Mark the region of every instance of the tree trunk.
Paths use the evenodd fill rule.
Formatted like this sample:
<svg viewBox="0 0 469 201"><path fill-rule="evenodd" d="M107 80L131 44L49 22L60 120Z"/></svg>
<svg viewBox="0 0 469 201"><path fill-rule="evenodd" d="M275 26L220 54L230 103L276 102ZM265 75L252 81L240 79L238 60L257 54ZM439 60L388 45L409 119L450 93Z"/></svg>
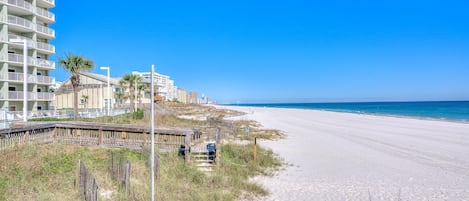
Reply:
<svg viewBox="0 0 469 201"><path fill-rule="evenodd" d="M134 102L135 97L134 94L134 89L133 91L131 87L130 92L130 94L129 99L130 97L130 102L132 110L133 111L135 111Z"/></svg>
<svg viewBox="0 0 469 201"><path fill-rule="evenodd" d="M72 88L73 86L73 99L74 115L74 121L77 121L78 119L78 86L73 85Z"/></svg>

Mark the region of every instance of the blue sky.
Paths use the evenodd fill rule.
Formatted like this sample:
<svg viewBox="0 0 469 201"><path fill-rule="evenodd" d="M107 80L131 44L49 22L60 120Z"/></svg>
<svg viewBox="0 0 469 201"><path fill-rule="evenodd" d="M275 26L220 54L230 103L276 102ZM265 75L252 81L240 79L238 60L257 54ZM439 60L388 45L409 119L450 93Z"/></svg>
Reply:
<svg viewBox="0 0 469 201"><path fill-rule="evenodd" d="M68 53L76 53L94 60L96 64L94 72L105 74L98 66L111 66L111 76L116 77L132 71L150 71L150 64L155 64L158 72L171 76L178 87L205 93L213 99L223 103L365 101L440 100L469 100L469 3L465 1L398 1L341 1L335 0L303 1L257 1L247 0L225 1L216 0L204 1L163 1L143 0L130 4L126 1L112 0L82 0L78 3L66 0L56 0L56 24L52 25L56 32L56 39L52 41L58 51L53 60ZM69 77L58 67L52 74L59 82Z"/></svg>

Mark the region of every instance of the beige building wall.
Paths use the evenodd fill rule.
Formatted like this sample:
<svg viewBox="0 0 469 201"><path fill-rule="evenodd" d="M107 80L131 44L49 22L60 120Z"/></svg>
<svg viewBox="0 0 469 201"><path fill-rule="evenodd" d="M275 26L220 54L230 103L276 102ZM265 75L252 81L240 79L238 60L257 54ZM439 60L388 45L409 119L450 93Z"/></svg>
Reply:
<svg viewBox="0 0 469 201"><path fill-rule="evenodd" d="M178 89L178 101L182 103L187 104L187 93L185 89Z"/></svg>
<svg viewBox="0 0 469 201"><path fill-rule="evenodd" d="M101 109L107 107L106 102L108 98L107 92L108 88L107 86L107 82L87 76L81 75L80 78L80 86L78 92L78 109ZM58 109L73 109L73 89L71 85L70 79L63 83L61 87L57 90L56 98L54 103ZM111 91L111 108L113 108L116 101L114 97L115 88L115 84L111 83L110 89ZM86 102L83 96L87 96L88 98Z"/></svg>

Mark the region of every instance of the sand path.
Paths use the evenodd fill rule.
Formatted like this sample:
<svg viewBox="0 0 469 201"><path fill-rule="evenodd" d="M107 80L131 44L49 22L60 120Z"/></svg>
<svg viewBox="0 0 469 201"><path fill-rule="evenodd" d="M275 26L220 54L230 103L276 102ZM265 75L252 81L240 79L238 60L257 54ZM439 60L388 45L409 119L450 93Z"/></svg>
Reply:
<svg viewBox="0 0 469 201"><path fill-rule="evenodd" d="M269 189L271 195L261 200L335 200L339 201L352 200L401 200L418 201L469 200L469 124L427 120L331 112L310 110L262 108L232 107L229 108L251 113L240 118L256 120L265 127L283 130L288 135L286 139L275 141L260 141L261 145L272 149L292 165L281 171L275 176L271 178L260 177L254 179Z"/></svg>

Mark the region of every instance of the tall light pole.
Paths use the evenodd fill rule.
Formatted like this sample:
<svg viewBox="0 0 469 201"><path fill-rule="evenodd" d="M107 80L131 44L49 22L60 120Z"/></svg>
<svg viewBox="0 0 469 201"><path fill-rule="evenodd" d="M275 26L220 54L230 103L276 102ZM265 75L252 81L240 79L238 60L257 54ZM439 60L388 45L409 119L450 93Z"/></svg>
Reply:
<svg viewBox="0 0 469 201"><path fill-rule="evenodd" d="M107 70L107 89L108 87L107 94L108 99L107 104L107 115L109 116L111 112L110 111L111 100L110 89L110 67L100 67L101 70Z"/></svg>
<svg viewBox="0 0 469 201"><path fill-rule="evenodd" d="M155 201L155 146L155 142L154 131L155 127L154 122L154 95L154 75L153 77L154 71L154 65L152 65L151 68L151 112L150 116L151 120L151 147L150 161L151 165L151 201Z"/></svg>
<svg viewBox="0 0 469 201"><path fill-rule="evenodd" d="M23 43L23 88L23 121L26 122L28 121L27 112L28 102L27 98L28 92L28 78L27 80L28 62L27 64L28 55L27 40L23 39L11 39L10 42L17 43Z"/></svg>

